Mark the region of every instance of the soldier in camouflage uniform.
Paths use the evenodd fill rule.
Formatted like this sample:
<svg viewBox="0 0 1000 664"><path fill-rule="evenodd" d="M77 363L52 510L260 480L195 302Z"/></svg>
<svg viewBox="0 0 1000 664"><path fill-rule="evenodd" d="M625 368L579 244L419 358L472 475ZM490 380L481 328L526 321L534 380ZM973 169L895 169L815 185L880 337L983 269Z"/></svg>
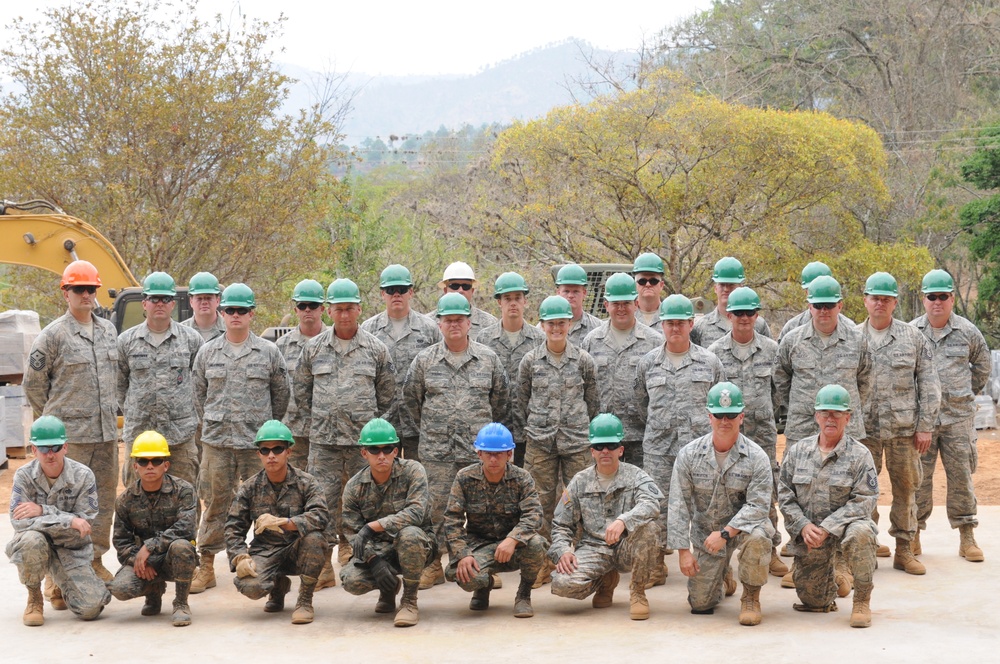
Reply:
<svg viewBox="0 0 1000 664"><path fill-rule="evenodd" d="M360 435L361 455L368 465L349 480L344 491L342 517L345 531L352 539L353 558L341 569L341 579L345 590L354 595L362 595L379 588L379 598L375 606L375 613L395 613L394 625L398 627L414 626L418 621L417 593L422 571L436 555L437 546L431 522L431 503L426 472L419 462L398 458L399 439L393 426L384 419L376 418L366 424ZM404 591L398 612L394 601L401 585Z"/></svg>
<svg viewBox="0 0 1000 664"><path fill-rule="evenodd" d="M44 623L41 583L44 576L51 574L56 584L51 600L54 609L69 609L82 620L92 620L98 617L111 596L91 565L94 556L91 538L91 524L98 513L98 498L96 482L92 471L84 465L67 458L66 429L60 420L53 416L42 416L31 426L31 441L35 458L17 470L13 480L9 512L15 534L6 547L7 556L18 567L19 581L27 587L29 597L22 621L28 626L40 626Z"/></svg>
<svg viewBox="0 0 1000 664"><path fill-rule="evenodd" d="M973 536L978 523L977 506L972 477L977 465L976 433L974 428L975 398L985 387L991 372L990 352L980 331L969 320L953 313L954 299L954 283L950 275L942 270L933 270L924 277L922 285L925 314L912 322L929 341L935 369L941 384L941 403L931 442L921 458L923 478L916 495L918 527L924 530L933 508L933 474L939 453L947 476L947 514L951 527L960 529L959 555L971 562L982 562L985 555ZM912 544L914 554L920 554L919 530Z"/></svg>
<svg viewBox="0 0 1000 664"><path fill-rule="evenodd" d="M675 458L684 444L711 431L710 423L701 410L711 386L726 379L725 372L719 359L707 350L689 342L694 316L692 302L683 295L673 294L664 299L660 312L665 341L661 347L649 352L639 361L635 381L635 397L640 420L645 423L643 446L644 467L663 492L659 516L662 554L666 554L668 495ZM662 564L654 572L651 582L655 585L663 585L667 575L666 565Z"/></svg>
<svg viewBox="0 0 1000 664"><path fill-rule="evenodd" d="M744 268L740 261L732 257L725 257L716 262L713 271L713 286L717 300L717 306L696 321L690 336L692 343L708 348L732 329L732 324L727 313L728 301L731 293L746 281ZM763 337L770 338L771 334L769 326L763 317L755 316L754 328L756 333Z"/></svg>
<svg viewBox="0 0 1000 664"><path fill-rule="evenodd" d="M870 316L857 326L867 339L872 360L871 389L868 403L862 404L867 438L862 441L872 454L876 471L880 473L884 454L891 485L892 500L889 535L895 539L896 550L893 567L919 576L926 572L924 565L913 556L911 542L917 531L915 492L921 478L920 455L928 449L938 412L941 393L929 343L916 327L893 318L898 292L897 282L889 273L877 272L866 281L864 303ZM889 547L879 546L878 555L888 557ZM872 516L877 524L880 517L876 508Z"/></svg>
<svg viewBox="0 0 1000 664"><path fill-rule="evenodd" d="M512 403L517 403L518 384L517 375L521 361L528 352L538 347L545 340L545 334L538 328L526 324L524 320L524 310L527 304L526 296L529 291L524 279L518 273L508 272L500 275L495 282L494 297L499 303L502 315L500 322L482 330L475 340L491 349L499 358L509 378ZM515 438L514 465L524 467L525 441L522 430L514 431Z"/></svg>
<svg viewBox="0 0 1000 664"><path fill-rule="evenodd" d="M773 402L773 390L772 375L779 345L772 339L757 333L755 324L762 303L754 290L742 286L727 296L727 315L732 329L712 344L709 350L720 359L728 379L740 388L746 405L742 428L744 435L762 448L771 460L774 487L777 481L778 465L776 454L777 432ZM777 530L776 488L773 495L769 512L774 531L772 552L769 568L771 574L781 577L788 573L788 568L779 558L776 547L780 544L781 538Z"/></svg>
<svg viewBox="0 0 1000 664"><path fill-rule="evenodd" d="M638 321L660 332L659 308L661 304L661 296L666 287L664 263L660 257L653 253L648 252L640 255L634 261L632 275L636 282L638 290L637 308L634 315Z"/></svg>
<svg viewBox="0 0 1000 664"><path fill-rule="evenodd" d="M403 407L420 433L419 451L421 462L426 469L432 498L432 517L439 551L445 551L443 523L448 494L458 470L477 460L467 444L483 426L493 421L508 423L510 405L508 379L498 356L484 345L469 340L471 308L467 300L454 292L439 298L437 314L444 340L420 352L411 365L405 378ZM421 589L444 583L444 570L438 557L425 571L421 578Z"/></svg>
<svg viewBox="0 0 1000 664"><path fill-rule="evenodd" d="M274 344L253 334L249 329L254 317L255 301L252 289L239 282L226 287L221 299L223 317L227 327L227 333L203 345L195 359L194 373L195 407L202 421L204 446L201 473L210 487L197 538L201 565L193 578L190 593L199 593L217 585L213 566L214 556L224 548L223 530L225 519L240 480L245 480L256 472L259 463L253 441L256 432L267 419L280 419L286 412L290 394L287 372L281 353Z"/></svg>
<svg viewBox="0 0 1000 664"><path fill-rule="evenodd" d="M456 262L451 264L445 269L442 280L438 284L442 294L455 293L461 294L470 304L470 324L469 338L474 341L483 330L497 323L497 319L491 314L475 306L474 297L479 283L471 267L465 262ZM435 311L426 314L433 318L437 318L439 314Z"/></svg>
<svg viewBox="0 0 1000 664"><path fill-rule="evenodd" d="M394 405L399 426L398 432L404 458L419 462L418 447L418 432L401 407L403 385L406 373L413 360L420 351L441 340L441 333L433 319L411 309L414 286L409 270L402 265L394 264L386 267L380 275L380 294L386 305L386 309L363 322L360 329L372 334L385 344L390 353L396 373L397 393Z"/></svg>
<svg viewBox="0 0 1000 664"><path fill-rule="evenodd" d="M657 520L663 495L655 483L642 469L620 461L623 451L621 440L624 434L621 422L614 415L605 413L597 416L590 424L589 439L595 464L577 474L566 488L556 510L552 527L552 543L547 555L557 565L552 578L552 594L583 600L593 592L592 605L596 608L611 607L620 572L630 572L630 617L634 620L649 619L649 607L645 592L654 568L659 563L660 537Z"/></svg>
<svg viewBox="0 0 1000 664"><path fill-rule="evenodd" d="M143 281L143 305L145 321L125 331L117 339L118 365L117 398L124 412L123 439L126 443L126 452L130 457L132 443L141 432L152 430L160 432L171 446L171 474L195 486L198 480L199 458L195 437L199 422L194 405L193 383L191 370L203 340L195 331L171 320L176 290L173 278L162 272L153 272ZM122 471L122 484L128 488L136 481L133 463L124 463Z"/></svg>
<svg viewBox="0 0 1000 664"><path fill-rule="evenodd" d="M744 588L739 623L752 626L761 623L760 591L767 578L774 528L767 515L772 498L773 482L770 459L758 445L739 432L744 416L744 400L740 390L734 383L722 382L712 387L706 399L712 433L694 440L681 449L674 465L669 498L669 525L668 546L678 550L680 569L688 579L688 600L693 614L711 614L723 597L723 586L732 554L739 548L739 576Z"/></svg>
<svg viewBox="0 0 1000 664"><path fill-rule="evenodd" d="M556 287L556 294L566 299L570 304L573 312L568 337L569 342L578 346L582 346L584 340L588 334L602 324L601 319L583 310L588 284L588 277L586 272L581 266L572 263L562 266L557 273L555 281Z"/></svg>
<svg viewBox="0 0 1000 664"><path fill-rule="evenodd" d="M118 370L118 355L114 324L92 313L98 305L96 292L102 284L96 269L90 262L79 260L69 264L64 271L61 283L63 297L67 303L67 313L46 326L32 344L23 382L24 392L36 418L45 415L57 416L65 425L68 433L67 456L91 469L97 482L98 510L93 523L93 566L99 577L108 583L113 577L101 561L103 554L109 550L114 503L118 480L117 408L116 385Z"/></svg>
<svg viewBox="0 0 1000 664"><path fill-rule="evenodd" d="M871 517L878 495L878 478L870 452L846 432L851 418L851 397L841 385L826 385L815 396L815 417L820 433L800 440L786 451L779 475L779 505L791 540L789 548L794 556L794 585L801 603L792 605L797 610L811 612L837 611L835 599L839 592L834 561L840 550L854 579L854 591L851 627L868 627L872 623L869 603L876 560L877 528Z"/></svg>
<svg viewBox="0 0 1000 664"><path fill-rule="evenodd" d="M116 502L113 540L121 566L109 588L115 598L124 601L145 595L141 615L154 616L160 613L167 580L175 583L172 620L174 626L191 625L191 613L188 604L188 592L197 562L194 540L197 526L196 509L197 499L192 485L183 479L166 474L170 467L171 452L166 439L156 431L146 431L136 438L130 452L137 479L120 494Z"/></svg>
<svg viewBox="0 0 1000 664"><path fill-rule="evenodd" d="M268 595L263 612L274 613L283 611L285 595L290 591L290 575L300 575L299 592L291 623L308 625L314 618L312 599L318 576L328 555L328 545L324 534L329 518L324 492L313 476L287 463L294 440L290 430L281 421L269 420L260 427L254 440L264 468L242 483L229 510L225 525L225 542L231 570L235 572L234 583L241 594L256 600ZM252 528L254 536L248 548L246 542L247 533Z"/></svg>
<svg viewBox="0 0 1000 664"><path fill-rule="evenodd" d="M204 342L210 341L226 333L225 323L219 311L221 288L218 280L213 274L206 272L200 272L191 277L188 289L189 301L193 310L193 316L184 320L180 324L195 330L202 336Z"/></svg>
<svg viewBox="0 0 1000 664"><path fill-rule="evenodd" d="M336 279L327 290L328 313L335 324L306 344L293 378L295 400L302 415L310 421L311 452L308 471L321 483L332 515L326 533L331 555L321 574L317 589L336 586L336 575L332 563L332 548L339 545L339 560L342 566L349 560L351 547L341 524L341 505L344 483L364 467L364 461L355 448L362 426L373 418L390 414L396 394L396 371L387 347L373 335L359 328L360 292L356 284L348 279Z"/></svg>
<svg viewBox="0 0 1000 664"><path fill-rule="evenodd" d="M637 365L645 354L662 346L664 340L661 334L652 328L640 324L635 317L637 293L634 279L626 273L617 273L609 277L605 285L604 306L609 315L609 320L603 322L585 338L580 347L593 357L596 367L601 412L614 413L623 421L625 436L622 442L625 449L623 461L639 467L643 466L642 443L644 425L638 417L634 386Z"/></svg>
<svg viewBox="0 0 1000 664"><path fill-rule="evenodd" d="M469 610L487 610L496 572L518 571L522 574L515 598L514 616L522 618L532 617L531 592L534 582L545 563L548 543L538 532L542 525L542 508L531 474L511 464L514 442L511 432L503 424L491 423L480 429L474 445L479 461L459 471L452 488L445 516L445 529L451 561L446 574L449 581L457 581L462 589L473 593Z"/></svg>

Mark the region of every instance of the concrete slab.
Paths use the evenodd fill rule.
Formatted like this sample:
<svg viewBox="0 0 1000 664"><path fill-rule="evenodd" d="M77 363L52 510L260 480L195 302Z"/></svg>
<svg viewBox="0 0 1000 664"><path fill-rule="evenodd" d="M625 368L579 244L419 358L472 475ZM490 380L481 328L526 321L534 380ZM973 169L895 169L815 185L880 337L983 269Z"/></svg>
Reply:
<svg viewBox="0 0 1000 664"><path fill-rule="evenodd" d="M168 614L150 618L140 616L141 598L127 603L112 601L98 621L85 623L45 605L45 626L31 629L20 624L26 595L12 563L0 567L0 641L3 661L30 662L224 662L352 660L404 662L476 662L500 659L524 662L710 659L714 661L763 662L980 662L999 661L1000 613L993 601L1000 584L1000 507L981 507L977 538L986 553L987 562L974 564L957 557L958 533L950 529L940 506L922 538L927 576L915 577L891 569L891 559L881 559L872 600L873 627L859 630L848 627L851 598L839 600L840 612L829 614L803 614L792 611L795 591L781 588L773 576L762 591L763 624L750 628L738 625L739 595L726 599L713 616L692 616L688 611L684 578L677 569L677 556L669 556L670 576L666 585L649 591L651 619L638 623L628 619L627 577L623 577L612 608L594 611L589 603L552 597L548 585L534 593L535 618L518 620L511 616L517 574L504 574L505 587L493 593L491 610L480 614L467 611L470 596L451 583L420 593L421 624L405 630L392 627L392 617L373 614L376 594L353 598L339 587L322 591L315 596L316 622L304 626L290 625L290 608L280 615L262 613L263 601L253 602L237 594L221 557L217 558L218 587L192 597L193 625L183 628L172 628ZM13 533L8 520L0 522L0 541L7 542ZM109 569L117 569L112 553L104 558ZM882 507L883 524L888 522L888 507Z"/></svg>

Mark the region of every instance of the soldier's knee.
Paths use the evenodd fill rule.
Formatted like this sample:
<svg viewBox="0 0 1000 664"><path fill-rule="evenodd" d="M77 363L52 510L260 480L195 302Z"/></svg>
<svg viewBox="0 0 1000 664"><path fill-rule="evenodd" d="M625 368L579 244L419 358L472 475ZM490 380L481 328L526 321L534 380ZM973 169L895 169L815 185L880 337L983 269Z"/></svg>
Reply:
<svg viewBox="0 0 1000 664"><path fill-rule="evenodd" d="M27 554L37 555L42 553L47 559L50 548L49 541L43 533L36 531L24 531L17 536L17 547L23 556Z"/></svg>
<svg viewBox="0 0 1000 664"><path fill-rule="evenodd" d="M244 578L234 577L234 584L241 594L253 600L257 600L262 598L269 593L273 585L273 580L265 583L258 577L248 577Z"/></svg>
<svg viewBox="0 0 1000 664"><path fill-rule="evenodd" d="M844 545L852 545L856 547L872 546L876 546L876 533L871 522L867 520L859 520L848 524L842 541Z"/></svg>
<svg viewBox="0 0 1000 664"><path fill-rule="evenodd" d="M104 604L100 603L88 603L75 609L74 612L77 618L85 621L89 621L97 619L103 611Z"/></svg>
<svg viewBox="0 0 1000 664"><path fill-rule="evenodd" d="M557 596L577 599L581 599L587 596L591 585L591 581L573 574L561 574L553 571L551 583L551 593Z"/></svg>
<svg viewBox="0 0 1000 664"><path fill-rule="evenodd" d="M197 565L197 553L193 544L189 540L179 540L172 541L168 549L168 554L174 567L180 566L181 568L194 567Z"/></svg>
<svg viewBox="0 0 1000 664"><path fill-rule="evenodd" d="M325 556L329 545L327 541L325 533L317 531L309 533L303 537L300 544L300 548L311 551L318 551L321 555Z"/></svg>

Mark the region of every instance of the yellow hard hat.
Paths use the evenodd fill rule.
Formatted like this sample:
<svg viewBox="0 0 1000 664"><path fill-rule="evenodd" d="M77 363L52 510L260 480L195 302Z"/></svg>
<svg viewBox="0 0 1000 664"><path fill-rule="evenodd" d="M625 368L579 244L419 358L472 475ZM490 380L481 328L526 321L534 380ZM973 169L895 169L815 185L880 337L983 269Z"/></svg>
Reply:
<svg viewBox="0 0 1000 664"><path fill-rule="evenodd" d="M166 440L162 435L155 431L145 431L137 436L132 446L131 457L138 458L170 457L170 453L168 444Z"/></svg>

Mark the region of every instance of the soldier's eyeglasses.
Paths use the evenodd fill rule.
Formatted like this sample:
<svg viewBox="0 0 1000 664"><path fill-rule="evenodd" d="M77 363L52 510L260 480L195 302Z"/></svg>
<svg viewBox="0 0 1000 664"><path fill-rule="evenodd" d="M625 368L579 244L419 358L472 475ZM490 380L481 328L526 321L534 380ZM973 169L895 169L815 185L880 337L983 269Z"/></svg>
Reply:
<svg viewBox="0 0 1000 664"><path fill-rule="evenodd" d="M135 461L140 467L146 467L151 464L155 467L162 465L166 459L161 457L156 457L152 458L136 458Z"/></svg>
<svg viewBox="0 0 1000 664"><path fill-rule="evenodd" d="M590 445L591 449L599 451L611 450L615 450L622 447L622 443L618 442L606 442L602 443L594 443Z"/></svg>
<svg viewBox="0 0 1000 664"><path fill-rule="evenodd" d="M36 445L35 448L38 453L41 454L58 453L63 449L64 445L61 444L57 445Z"/></svg>
<svg viewBox="0 0 1000 664"><path fill-rule="evenodd" d="M224 313L231 316L236 315L244 316L248 315L251 310L246 307L225 307L223 310Z"/></svg>
<svg viewBox="0 0 1000 664"><path fill-rule="evenodd" d="M393 445L385 445L383 446L366 446L366 449L369 454L376 457L380 455L390 456L398 448Z"/></svg>
<svg viewBox="0 0 1000 664"><path fill-rule="evenodd" d="M260 455L265 457L273 453L278 456L285 452L288 446L274 446L272 447L259 447L258 451Z"/></svg>
<svg viewBox="0 0 1000 664"><path fill-rule="evenodd" d="M149 296L144 299L154 304L168 304L174 302L175 298L172 296Z"/></svg>
<svg viewBox="0 0 1000 664"><path fill-rule="evenodd" d="M300 302L296 304L296 309L300 311L310 310L311 311L315 310L321 307L321 303L311 302Z"/></svg>
<svg viewBox="0 0 1000 664"><path fill-rule="evenodd" d="M719 413L717 414L713 413L712 415L717 419L721 419L734 420L738 418L742 413Z"/></svg>
<svg viewBox="0 0 1000 664"><path fill-rule="evenodd" d="M811 306L818 310L831 310L835 308L838 303L836 302L822 302L818 303L812 303Z"/></svg>
<svg viewBox="0 0 1000 664"><path fill-rule="evenodd" d="M654 286L659 285L663 280L656 278L640 278L636 280L637 285L642 286L647 286L645 285Z"/></svg>
<svg viewBox="0 0 1000 664"><path fill-rule="evenodd" d="M95 294L97 290L97 286L71 286L67 288L75 294L80 295L86 293L91 295Z"/></svg>
<svg viewBox="0 0 1000 664"><path fill-rule="evenodd" d="M739 310L728 312L737 317L751 317L757 314L759 310L753 309L755 310Z"/></svg>
<svg viewBox="0 0 1000 664"><path fill-rule="evenodd" d="M473 284L463 283L450 283L446 286L451 290L456 291L460 290L467 291L471 290L473 288Z"/></svg>
<svg viewBox="0 0 1000 664"><path fill-rule="evenodd" d="M950 297L950 293L930 293L925 296L927 300L932 301L947 301Z"/></svg>
<svg viewBox="0 0 1000 664"><path fill-rule="evenodd" d="M393 286L384 287L383 291L390 296L395 295L402 295L407 293L411 290L411 286L401 285Z"/></svg>

